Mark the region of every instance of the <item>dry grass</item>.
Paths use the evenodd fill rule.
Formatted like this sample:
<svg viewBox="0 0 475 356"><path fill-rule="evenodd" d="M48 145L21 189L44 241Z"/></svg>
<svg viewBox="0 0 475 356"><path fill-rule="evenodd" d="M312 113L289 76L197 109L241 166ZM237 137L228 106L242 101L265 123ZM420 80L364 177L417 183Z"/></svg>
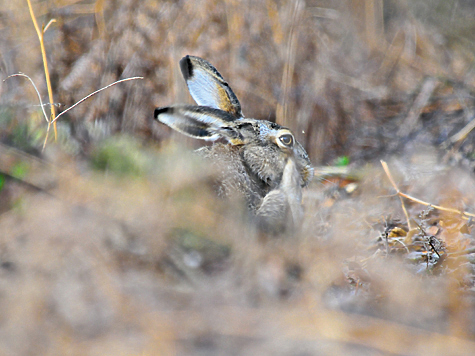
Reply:
<svg viewBox="0 0 475 356"><path fill-rule="evenodd" d="M39 24L56 19L44 35L44 47L51 79L51 91L45 81L42 54L26 2L3 1L0 12L0 68L3 78L20 71L30 76L43 96L52 92L61 112L96 90L124 77L141 76L145 79L105 90L61 116L58 121L58 142L41 149L47 129L34 90L28 82L12 78L0 85L0 354L29 355L312 355L316 354L385 355L466 355L475 352L474 240L471 216L475 202L473 111L474 70L473 10L468 2L435 0L399 1L211 1L40 1L32 3ZM152 120L153 107L191 101L176 63L185 54L201 55L217 67L239 96L246 116L274 120L291 128L305 145L314 165L327 164L344 155L350 158L348 179L330 178L336 185L317 180L305 192L306 218L298 234L278 239L262 238L248 223L240 201L217 199L211 187L216 173L189 152L202 143L180 137ZM404 199L404 211L400 198L406 196L450 209L442 212ZM394 182L390 181L378 162L387 159Z"/></svg>

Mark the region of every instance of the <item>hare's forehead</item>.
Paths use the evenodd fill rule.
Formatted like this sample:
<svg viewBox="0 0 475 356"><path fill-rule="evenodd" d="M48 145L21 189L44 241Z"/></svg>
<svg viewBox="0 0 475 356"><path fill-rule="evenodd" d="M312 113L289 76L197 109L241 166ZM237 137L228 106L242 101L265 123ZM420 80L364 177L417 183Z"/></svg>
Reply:
<svg viewBox="0 0 475 356"><path fill-rule="evenodd" d="M262 138L272 136L276 136L284 131L290 132L289 130L277 124L270 122L259 122L258 127L259 134Z"/></svg>

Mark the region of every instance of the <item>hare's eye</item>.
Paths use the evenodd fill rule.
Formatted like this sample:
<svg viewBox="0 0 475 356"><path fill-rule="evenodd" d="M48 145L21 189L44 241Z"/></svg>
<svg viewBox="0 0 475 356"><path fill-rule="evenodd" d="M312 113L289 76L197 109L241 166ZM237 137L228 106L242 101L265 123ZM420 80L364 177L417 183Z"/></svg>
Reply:
<svg viewBox="0 0 475 356"><path fill-rule="evenodd" d="M279 137L279 139L284 145L289 147L293 145L293 138L291 134L284 134Z"/></svg>

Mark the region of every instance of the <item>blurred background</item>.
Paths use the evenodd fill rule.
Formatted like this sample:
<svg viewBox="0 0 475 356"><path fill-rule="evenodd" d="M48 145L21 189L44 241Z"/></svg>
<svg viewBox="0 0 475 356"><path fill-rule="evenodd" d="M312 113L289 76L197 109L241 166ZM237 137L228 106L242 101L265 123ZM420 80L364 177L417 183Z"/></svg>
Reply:
<svg viewBox="0 0 475 356"><path fill-rule="evenodd" d="M120 83L92 97L65 114L57 121L57 140L52 129L43 151L47 128L34 87L24 76L0 81L0 355L409 355L414 354L467 355L475 351L474 235L469 217L427 207L434 204L472 212L475 200L474 108L475 0L295 0L283 1L31 0L39 26L55 19L43 35L56 113L61 112L89 94L117 80L140 75L143 79ZM299 234L277 239L262 239L247 223L240 202L217 199L211 186L216 173L191 153L204 142L188 139L153 121L153 108L178 103L192 103L177 63L186 54L203 57L218 69L241 101L244 116L273 121L290 128L306 148L318 175L304 195L306 218ZM36 85L44 103L49 102L41 49L26 0L0 0L0 72L2 80L15 73L26 73ZM378 160L386 159L400 189L428 203L420 205L406 201L407 216ZM339 165L345 172L335 177L326 177L324 168Z"/></svg>

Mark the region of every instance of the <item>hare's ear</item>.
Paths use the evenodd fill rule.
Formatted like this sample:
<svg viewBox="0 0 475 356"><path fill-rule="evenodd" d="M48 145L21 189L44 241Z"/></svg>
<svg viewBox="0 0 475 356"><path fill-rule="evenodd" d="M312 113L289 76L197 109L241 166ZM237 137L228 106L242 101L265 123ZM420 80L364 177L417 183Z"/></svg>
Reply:
<svg viewBox="0 0 475 356"><path fill-rule="evenodd" d="M222 110L231 114L238 118L243 117L241 110L241 106L236 96L228 84L214 66L208 62L198 57L187 55L180 60L180 67L185 80L189 89L190 93L197 104L201 106L206 106Z"/></svg>
<svg viewBox="0 0 475 356"><path fill-rule="evenodd" d="M174 106L168 107L155 108L154 117L159 121L167 125L173 129L188 136L195 138L209 140L215 140L219 138L224 138L234 145L239 145L243 144L243 140L242 136L233 126L232 122L237 118L231 114L221 110L202 106Z"/></svg>

